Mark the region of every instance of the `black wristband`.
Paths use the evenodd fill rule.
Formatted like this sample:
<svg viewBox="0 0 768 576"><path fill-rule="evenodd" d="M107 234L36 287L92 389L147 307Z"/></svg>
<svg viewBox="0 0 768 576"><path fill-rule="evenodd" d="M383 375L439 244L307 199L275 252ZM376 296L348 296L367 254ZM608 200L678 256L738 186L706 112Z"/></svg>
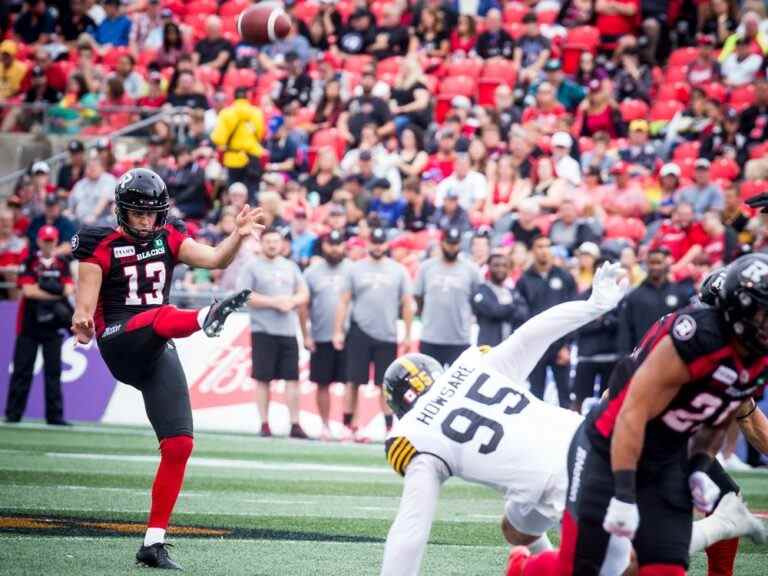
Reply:
<svg viewBox="0 0 768 576"><path fill-rule="evenodd" d="M613 472L614 484L614 494L617 499L627 503L632 504L636 502L636 470L619 470Z"/></svg>
<svg viewBox="0 0 768 576"><path fill-rule="evenodd" d="M693 473L699 471L707 473L712 462L712 458L709 454L700 452L693 455L689 461L689 467L690 473Z"/></svg>
<svg viewBox="0 0 768 576"><path fill-rule="evenodd" d="M752 400L752 406L750 410L745 414L744 415L736 416L736 420L743 420L747 418L752 415L755 411L757 407L757 403L753 398Z"/></svg>

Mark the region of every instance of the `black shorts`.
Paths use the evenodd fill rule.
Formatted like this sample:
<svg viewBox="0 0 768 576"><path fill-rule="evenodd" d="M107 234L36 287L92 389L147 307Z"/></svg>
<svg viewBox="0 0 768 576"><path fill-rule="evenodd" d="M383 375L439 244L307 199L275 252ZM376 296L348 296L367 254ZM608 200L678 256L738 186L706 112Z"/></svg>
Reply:
<svg viewBox="0 0 768 576"><path fill-rule="evenodd" d="M299 379L299 357L298 344L295 337L272 335L253 331L251 340L252 344L252 377L256 380L262 382L269 382L275 380L283 380L294 381Z"/></svg>
<svg viewBox="0 0 768 576"><path fill-rule="evenodd" d="M420 341L419 346L419 351L424 354L433 357L442 366L451 366L456 360L468 347L468 345L459 345L437 344L429 343L424 341Z"/></svg>
<svg viewBox="0 0 768 576"><path fill-rule="evenodd" d="M572 390L575 395L577 402L582 402L588 398L597 397L599 398L607 387L610 375L616 363L614 362L603 362L579 361L577 365ZM595 394L595 386L599 375L600 379L597 394Z"/></svg>
<svg viewBox="0 0 768 576"><path fill-rule="evenodd" d="M316 346L315 351L311 353L310 360L310 380L319 386L327 386L335 382L345 383L347 371L345 350L336 350L331 342L316 342Z"/></svg>
<svg viewBox="0 0 768 576"><path fill-rule="evenodd" d="M384 374L389 366L397 358L397 343L381 341L373 338L364 332L356 323L352 322L346 339L347 371L347 378L350 383L361 385L368 383L370 379L370 363L374 362L374 384L381 386L383 382Z"/></svg>
<svg viewBox="0 0 768 576"><path fill-rule="evenodd" d="M114 377L118 380L137 388L143 395L146 413L158 439L182 435L193 436L193 421L189 393L186 378L173 341L164 339L156 334L150 324L134 328L126 329L126 322L108 326L97 342L103 359Z"/></svg>
<svg viewBox="0 0 768 576"><path fill-rule="evenodd" d="M574 434L568 454L568 467L569 483L563 527L560 561L560 575L598 576L608 554L619 553L614 541L602 526L605 514L613 494L613 476L609 460L594 449L585 434L585 423ZM687 567L692 525L692 502L687 480L688 472L685 452L681 452L680 458L664 465L646 469L641 468L637 476L637 495L641 521L633 543L640 565L661 564Z"/></svg>

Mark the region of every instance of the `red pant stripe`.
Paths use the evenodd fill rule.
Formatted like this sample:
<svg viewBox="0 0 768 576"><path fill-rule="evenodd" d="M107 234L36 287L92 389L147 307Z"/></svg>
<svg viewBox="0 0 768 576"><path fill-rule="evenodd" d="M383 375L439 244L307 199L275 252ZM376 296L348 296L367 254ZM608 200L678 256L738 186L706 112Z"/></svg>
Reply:
<svg viewBox="0 0 768 576"><path fill-rule="evenodd" d="M560 553L559 557L560 563L560 570L559 574L563 576L572 576L574 573L574 564L575 560L576 544L578 540L578 524L568 510L565 510L562 523Z"/></svg>

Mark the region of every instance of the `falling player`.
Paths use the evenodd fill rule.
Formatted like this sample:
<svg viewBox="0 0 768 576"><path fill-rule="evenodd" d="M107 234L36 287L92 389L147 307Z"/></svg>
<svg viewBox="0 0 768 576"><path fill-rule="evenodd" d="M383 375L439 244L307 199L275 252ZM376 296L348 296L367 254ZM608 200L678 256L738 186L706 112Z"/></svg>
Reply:
<svg viewBox="0 0 768 576"><path fill-rule="evenodd" d="M161 457L152 489L151 507L145 539L136 556L137 562L152 568L181 569L169 556L164 540L169 519L182 485L187 461L193 449L193 422L186 380L172 339L191 335L201 329L209 336L218 336L226 318L248 300L249 290L237 293L200 310L180 310L168 303L173 268L177 262L200 268L224 268L232 261L244 239L261 230L261 210L244 206L236 218L236 229L215 248L197 243L187 235L181 222L166 223L170 195L158 174L146 169L133 169L121 178L115 190L117 228L84 226L72 240L73 256L80 261L72 329L78 341L87 345L95 335L103 359L116 379L135 387L142 393L148 418L159 440Z"/></svg>
<svg viewBox="0 0 768 576"><path fill-rule="evenodd" d="M388 462L406 478L400 508L388 536L381 574L404 576L418 574L442 483L452 475L503 491L506 502L502 530L510 544L525 544L537 551L551 548L545 532L559 521L565 505L567 448L582 419L578 414L542 402L520 387L551 343L613 308L625 293L618 264L601 268L595 277L591 300L563 303L531 319L500 345L484 353L478 348L469 349L446 372L434 359L422 354L408 354L393 362L385 376L385 396L399 419L386 444ZM748 513L741 500L733 496L708 523L726 525L720 532L725 536L762 531L762 525ZM623 565L629 564L629 549Z"/></svg>
<svg viewBox="0 0 768 576"><path fill-rule="evenodd" d="M768 259L762 255L746 255L731 263L715 307L693 307L665 316L651 328L633 354L622 361L612 375L608 397L592 410L573 438L568 455L569 486L560 552L544 552L533 557L521 546L510 553L508 576L600 575L602 567L619 562L630 539L638 558L641 576L684 576L688 565L693 505L702 512L711 512L722 491L709 475L713 456L720 449L725 430L735 415L749 416L754 396L763 389L768 369Z"/></svg>

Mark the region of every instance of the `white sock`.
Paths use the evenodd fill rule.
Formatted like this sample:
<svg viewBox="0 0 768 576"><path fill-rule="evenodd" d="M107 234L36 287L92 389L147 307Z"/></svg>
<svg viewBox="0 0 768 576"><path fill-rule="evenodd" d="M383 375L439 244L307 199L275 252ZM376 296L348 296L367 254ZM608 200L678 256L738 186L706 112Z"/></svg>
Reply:
<svg viewBox="0 0 768 576"><path fill-rule="evenodd" d="M166 529L149 527L145 534L144 542L144 546L150 546L157 543L164 543L164 539L166 531Z"/></svg>
<svg viewBox="0 0 768 576"><path fill-rule="evenodd" d="M542 534L537 540L526 546L532 554L536 554L553 549L552 545L546 533Z"/></svg>
<svg viewBox="0 0 768 576"><path fill-rule="evenodd" d="M689 550L690 554L702 551L711 545L725 538L724 528L720 519L714 514L693 523L692 535Z"/></svg>
<svg viewBox="0 0 768 576"><path fill-rule="evenodd" d="M206 317L207 316L210 309L210 306L205 306L207 307L201 308L198 312L197 317L197 321L200 328L202 328Z"/></svg>

